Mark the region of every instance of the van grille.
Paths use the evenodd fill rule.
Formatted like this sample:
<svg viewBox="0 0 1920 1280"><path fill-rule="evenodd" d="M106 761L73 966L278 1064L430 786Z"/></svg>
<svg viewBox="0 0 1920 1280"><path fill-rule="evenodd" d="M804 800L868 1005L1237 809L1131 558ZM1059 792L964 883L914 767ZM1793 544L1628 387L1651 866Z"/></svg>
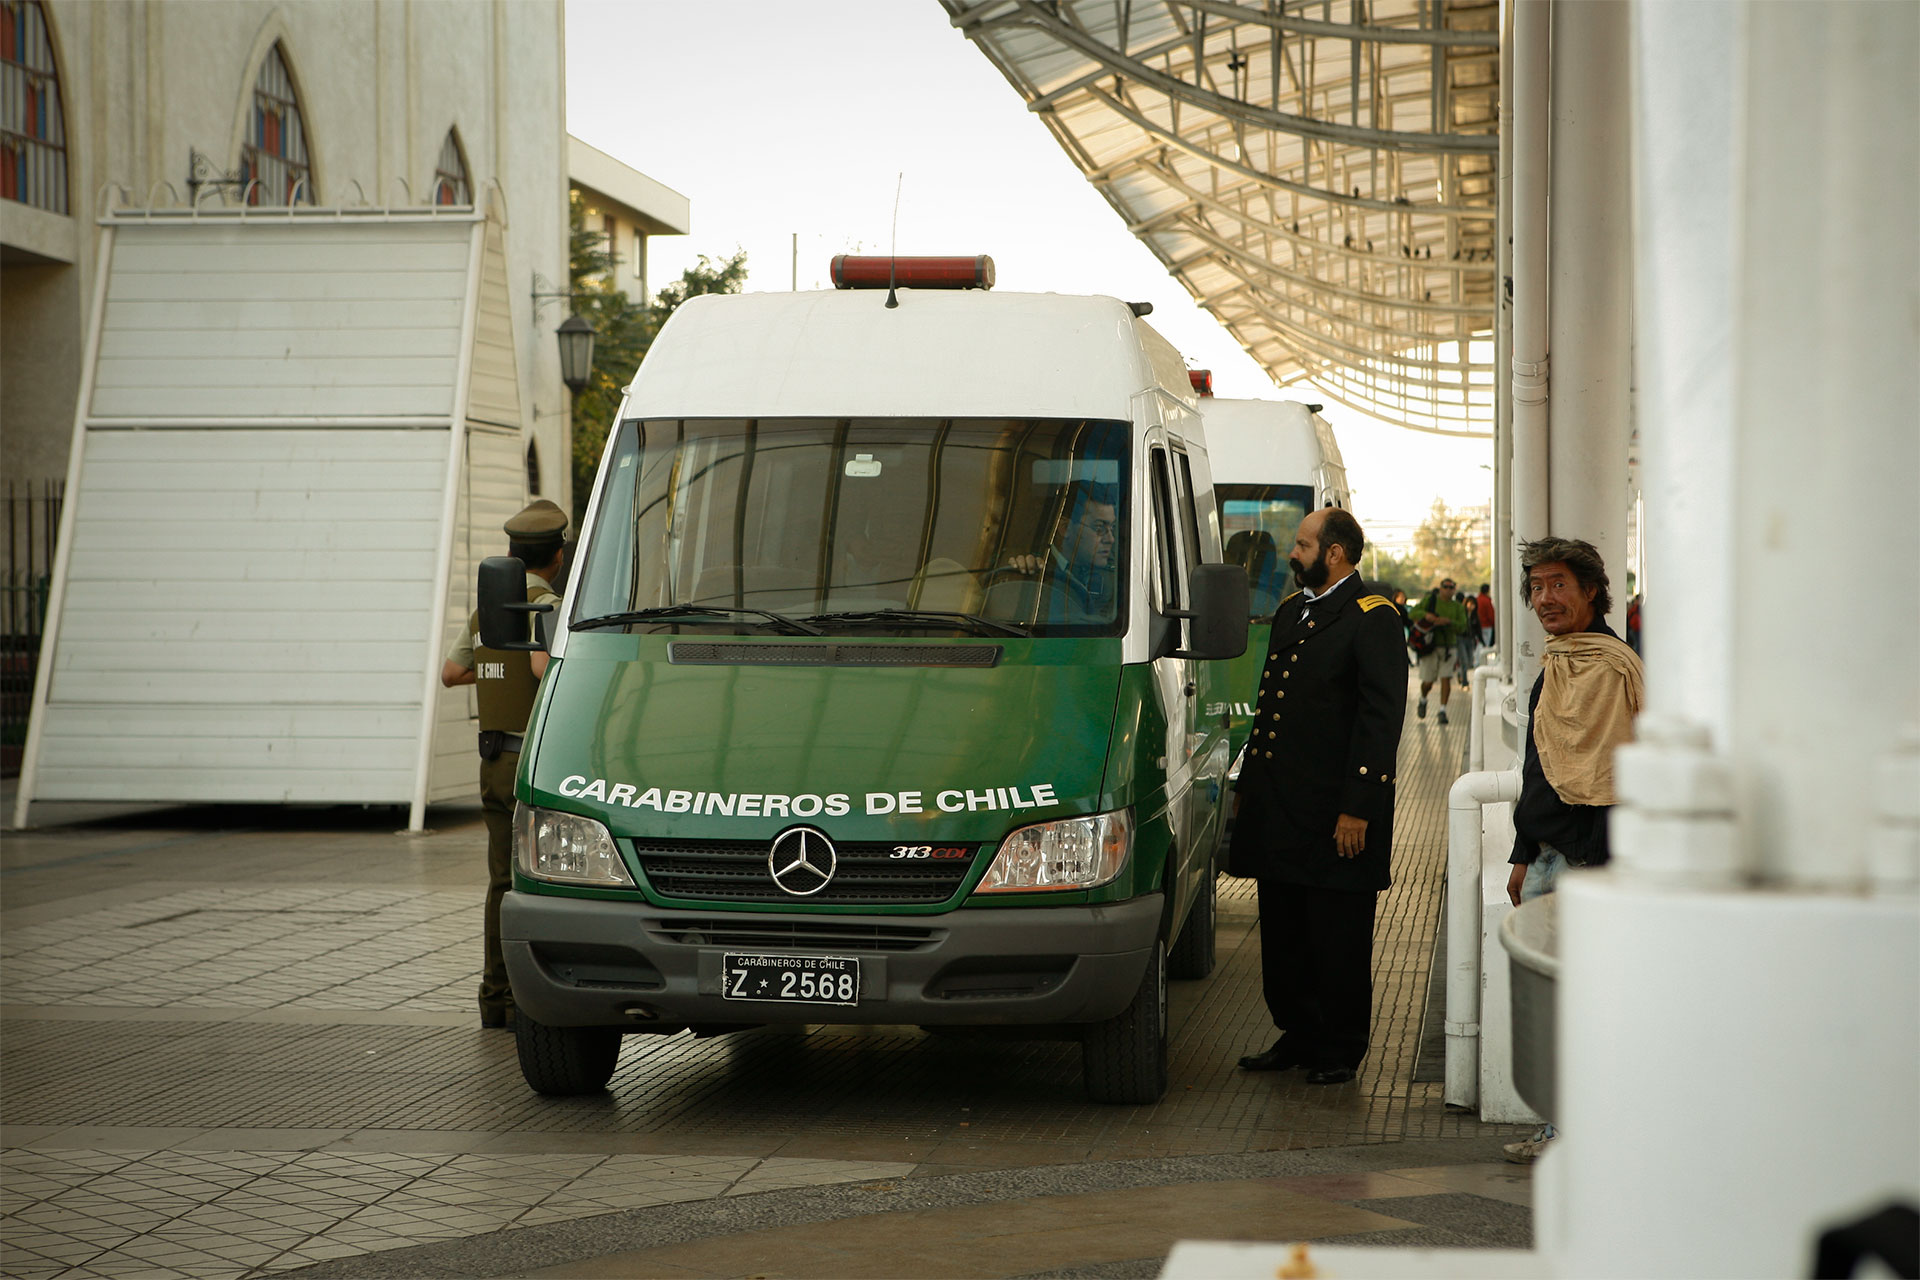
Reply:
<svg viewBox="0 0 1920 1280"><path fill-rule="evenodd" d="M787 904L929 905L946 902L956 894L980 852L976 846L963 858L918 861L893 858L894 843L836 843L837 869L831 881L817 893L804 896L790 895L773 882L768 866L769 842L634 840L629 842L650 885L660 895L686 900Z"/></svg>
<svg viewBox="0 0 1920 1280"><path fill-rule="evenodd" d="M946 931L932 928L819 921L770 920L758 917L736 915L730 918L665 918L649 927L649 933L659 941L692 946L732 947L831 952L855 951L910 952L935 944Z"/></svg>

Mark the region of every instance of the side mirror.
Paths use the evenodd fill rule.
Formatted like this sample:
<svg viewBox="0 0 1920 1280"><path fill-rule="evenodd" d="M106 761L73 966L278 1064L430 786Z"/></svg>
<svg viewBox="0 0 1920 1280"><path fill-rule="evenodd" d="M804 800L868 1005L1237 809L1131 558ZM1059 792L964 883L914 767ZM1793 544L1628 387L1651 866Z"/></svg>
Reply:
<svg viewBox="0 0 1920 1280"><path fill-rule="evenodd" d="M1170 656L1199 660L1224 660L1240 656L1247 649L1250 603L1250 585L1245 570L1238 565L1222 564L1200 564L1191 571L1189 583L1191 610L1169 612L1169 616L1188 618L1191 623L1191 649L1177 650Z"/></svg>
<svg viewBox="0 0 1920 1280"><path fill-rule="evenodd" d="M481 562L478 572L478 616L481 646L498 650L544 651L546 644L531 639L531 615L551 612L552 605L528 603L526 599L526 572L522 561L513 557L488 557Z"/></svg>

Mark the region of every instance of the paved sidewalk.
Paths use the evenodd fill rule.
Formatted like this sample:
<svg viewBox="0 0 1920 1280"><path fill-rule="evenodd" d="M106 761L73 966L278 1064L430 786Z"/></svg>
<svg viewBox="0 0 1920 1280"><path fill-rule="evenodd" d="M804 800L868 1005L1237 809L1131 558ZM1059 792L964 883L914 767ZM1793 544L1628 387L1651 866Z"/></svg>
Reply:
<svg viewBox="0 0 1920 1280"><path fill-rule="evenodd" d="M1236 1071L1233 1059L1271 1039L1261 1005L1251 885L1223 879L1219 967L1209 980L1173 984L1173 1087L1155 1107L1098 1107L1080 1093L1077 1045L933 1037L911 1028L814 1027L808 1033L629 1041L607 1095L542 1100L520 1082L510 1035L479 1030L474 1012L485 838L475 808L435 809L429 834L397 833L398 811L244 808L149 810L77 823L97 810L36 810L37 831L6 833L0 852L0 1273L20 1277L257 1276L318 1264L315 1274L560 1275L1152 1274L1177 1237L1366 1239L1370 1243L1526 1244L1527 1175L1497 1161L1514 1132L1446 1111L1438 1085L1411 1081L1444 864L1445 797L1467 730L1408 718L1394 888L1381 902L1374 1048L1358 1082L1330 1089Z"/></svg>

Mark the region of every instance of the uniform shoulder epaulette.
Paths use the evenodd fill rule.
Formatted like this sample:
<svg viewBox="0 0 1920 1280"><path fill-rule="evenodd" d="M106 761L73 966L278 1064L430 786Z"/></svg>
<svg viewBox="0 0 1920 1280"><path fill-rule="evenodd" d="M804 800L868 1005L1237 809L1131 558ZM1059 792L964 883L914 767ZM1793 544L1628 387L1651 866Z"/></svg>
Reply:
<svg viewBox="0 0 1920 1280"><path fill-rule="evenodd" d="M1302 592L1297 590L1283 598L1280 602L1281 605L1284 605L1295 599L1300 597Z"/></svg>
<svg viewBox="0 0 1920 1280"><path fill-rule="evenodd" d="M1392 608L1392 601L1385 597L1377 594L1360 597L1358 603L1364 611L1370 611L1375 608L1384 606Z"/></svg>

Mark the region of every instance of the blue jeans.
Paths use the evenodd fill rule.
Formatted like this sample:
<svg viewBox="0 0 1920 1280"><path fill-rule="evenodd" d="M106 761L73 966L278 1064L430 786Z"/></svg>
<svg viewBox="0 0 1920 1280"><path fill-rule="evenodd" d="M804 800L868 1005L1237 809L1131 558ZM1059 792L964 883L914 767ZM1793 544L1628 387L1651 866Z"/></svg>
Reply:
<svg viewBox="0 0 1920 1280"><path fill-rule="evenodd" d="M1528 865L1521 889L1521 899L1523 903L1554 892L1559 878L1568 865L1563 855L1550 845L1541 844L1535 860Z"/></svg>
<svg viewBox="0 0 1920 1280"><path fill-rule="evenodd" d="M1554 892L1559 878L1568 865L1563 855L1550 845L1541 844L1536 858L1528 867L1521 889L1521 899L1523 903ZM1551 1123L1543 1125L1534 1140L1551 1140L1557 1136L1557 1131Z"/></svg>

